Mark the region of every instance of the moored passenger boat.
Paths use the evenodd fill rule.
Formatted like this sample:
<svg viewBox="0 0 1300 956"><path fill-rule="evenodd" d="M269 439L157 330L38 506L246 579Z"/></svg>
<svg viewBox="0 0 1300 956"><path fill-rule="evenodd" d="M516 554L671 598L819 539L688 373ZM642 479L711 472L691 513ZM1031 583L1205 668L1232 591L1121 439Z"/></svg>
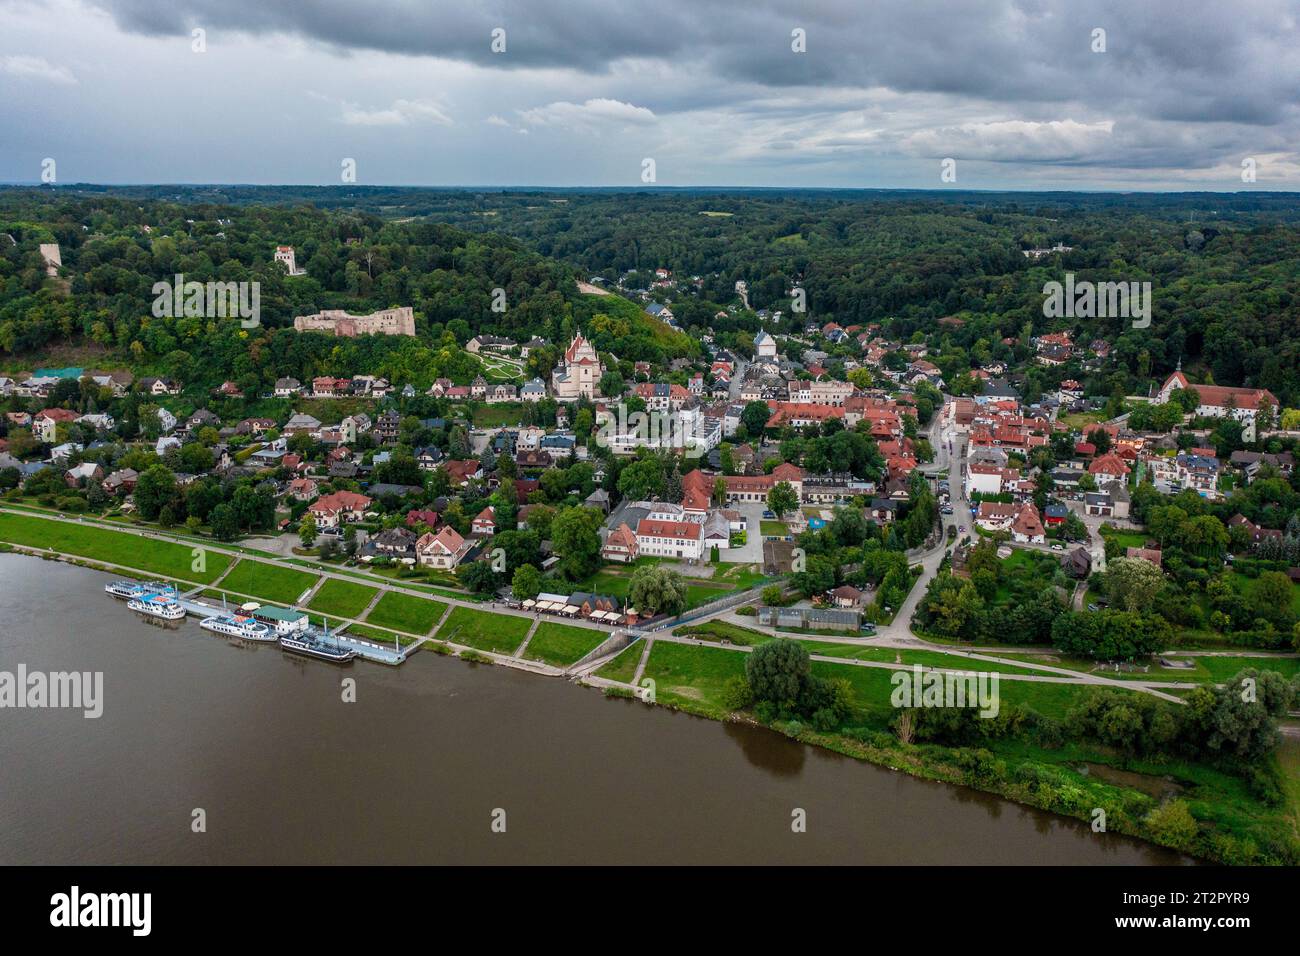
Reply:
<svg viewBox="0 0 1300 956"><path fill-rule="evenodd" d="M245 616L236 614L222 614L214 617L206 618L200 622L200 627L216 633L245 640L269 642L275 641L276 637L267 626Z"/></svg>
<svg viewBox="0 0 1300 956"><path fill-rule="evenodd" d="M282 635L279 639L280 646L287 651L335 663L346 663L356 656L356 650L340 645L336 638L330 638L327 631L323 634L313 628L305 630L289 635Z"/></svg>
<svg viewBox="0 0 1300 956"><path fill-rule="evenodd" d="M184 618L186 614L185 609L168 595L154 595L132 599L128 602L127 607L148 616L166 620L179 620Z"/></svg>

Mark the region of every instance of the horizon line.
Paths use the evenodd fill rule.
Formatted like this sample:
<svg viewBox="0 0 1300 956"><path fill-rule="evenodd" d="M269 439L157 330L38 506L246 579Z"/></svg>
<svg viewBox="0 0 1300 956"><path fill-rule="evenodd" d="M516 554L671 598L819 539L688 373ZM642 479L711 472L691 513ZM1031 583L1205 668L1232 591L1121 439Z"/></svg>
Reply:
<svg viewBox="0 0 1300 956"><path fill-rule="evenodd" d="M927 187L905 186L707 185L628 184L624 185L430 184L333 183L178 182L102 182L46 183L38 181L0 180L0 188L24 188L54 190L86 188L111 189L146 188L228 188L349 190L364 189L447 191L495 191L506 192L567 191L572 192L595 191L640 193L699 191L740 192L752 191L773 192L901 192L935 194L953 193L1010 194L1161 195L1288 195L1300 193L1300 185L1270 189L1188 188L1105 188L1051 187L1029 188L1003 187Z"/></svg>

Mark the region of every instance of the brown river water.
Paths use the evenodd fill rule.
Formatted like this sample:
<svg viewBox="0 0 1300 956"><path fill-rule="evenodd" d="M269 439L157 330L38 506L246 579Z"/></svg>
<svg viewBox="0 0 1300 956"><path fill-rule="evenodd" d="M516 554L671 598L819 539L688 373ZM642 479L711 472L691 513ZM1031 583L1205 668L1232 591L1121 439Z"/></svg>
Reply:
<svg viewBox="0 0 1300 956"><path fill-rule="evenodd" d="M398 669L362 662L341 667L289 656L274 646L239 646L188 621L171 629L148 624L102 590L112 576L52 561L0 553L0 671L102 671L103 715L87 720L81 710L0 708L0 864L505 863L1166 864L1180 862L1174 854L971 790L923 781L788 740L762 728L715 722L600 694L560 680L420 652ZM356 703L342 702L341 680L356 679ZM791 832L795 808L806 811L806 833ZM192 831L195 809L203 810L207 832Z"/></svg>

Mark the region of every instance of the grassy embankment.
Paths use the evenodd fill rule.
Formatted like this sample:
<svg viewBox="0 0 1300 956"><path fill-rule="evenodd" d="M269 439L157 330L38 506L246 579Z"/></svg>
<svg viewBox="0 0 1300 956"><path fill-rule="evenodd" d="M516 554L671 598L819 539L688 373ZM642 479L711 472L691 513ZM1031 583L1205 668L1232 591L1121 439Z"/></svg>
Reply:
<svg viewBox="0 0 1300 956"><path fill-rule="evenodd" d="M192 547L97 527L9 513L0 513L0 541L33 548L51 549L61 554L138 569L145 573L197 584L207 584L219 577L230 564L230 556L205 550L201 561L197 561Z"/></svg>
<svg viewBox="0 0 1300 956"><path fill-rule="evenodd" d="M1068 741L1057 747L1044 747L1026 735L985 738L971 748L901 743L891 729L891 670L817 661L812 671L821 677L846 679L853 690L854 712L835 733L820 733L798 721L773 723L773 729L803 741L931 779L978 788L1040 808L1089 820L1095 807L1106 810L1108 830L1162 842L1148 815L1167 798L1184 800L1201 827L1196 841L1178 846L1200 855L1229 862L1247 862L1257 853L1277 855L1289 840L1294 842L1300 811L1300 785L1283 779L1288 801L1281 807L1268 807L1255 796L1243 779L1206 764L1174 758L1129 758L1103 747ZM744 676L745 652L657 641L651 652L644 676L655 681L656 703L715 719L754 719L752 714L731 712L725 703L728 680ZM1088 688L1078 685L1003 680L1000 686L1001 707L1022 704L1060 721ZM598 672L602 676L629 681L641 651L640 641ZM1284 747L1277 757L1281 771L1300 765L1300 756ZM936 663L948 656L931 652ZM979 661L956 665L980 667Z"/></svg>
<svg viewBox="0 0 1300 956"><path fill-rule="evenodd" d="M524 655L526 659L538 661L560 667L567 667L577 662L609 638L611 632L589 628L576 627L552 622L542 622L538 627L529 642Z"/></svg>
<svg viewBox="0 0 1300 956"><path fill-rule="evenodd" d="M458 606L453 608L436 635L439 640L501 654L512 654L522 642L532 623L528 617L505 615Z"/></svg>

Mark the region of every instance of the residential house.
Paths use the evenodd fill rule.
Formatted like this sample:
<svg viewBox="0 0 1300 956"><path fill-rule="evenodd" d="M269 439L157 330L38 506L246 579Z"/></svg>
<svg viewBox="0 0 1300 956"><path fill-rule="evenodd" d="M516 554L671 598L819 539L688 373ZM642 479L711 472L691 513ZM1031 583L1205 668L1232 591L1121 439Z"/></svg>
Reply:
<svg viewBox="0 0 1300 956"><path fill-rule="evenodd" d="M1037 507L1031 502L1026 502L1021 507L1011 525L1012 540L1022 543L1041 544L1045 542L1045 530Z"/></svg>
<svg viewBox="0 0 1300 956"><path fill-rule="evenodd" d="M77 420L79 416L76 412L61 408L46 408L36 413L32 422L32 431L39 439L47 444L54 444L57 440L57 430L60 423L69 424Z"/></svg>
<svg viewBox="0 0 1300 956"><path fill-rule="evenodd" d="M453 528L446 526L437 532L427 532L418 539L416 547L417 560L421 565L441 570L454 570L473 547L472 543L467 541Z"/></svg>
<svg viewBox="0 0 1300 956"><path fill-rule="evenodd" d="M472 520L471 534L477 536L493 536L496 530L495 511L494 506L487 506Z"/></svg>
<svg viewBox="0 0 1300 956"><path fill-rule="evenodd" d="M345 522L354 522L362 520L366 510L372 503L372 499L367 496L347 491L337 491L319 498L307 509L315 517L318 528L334 528Z"/></svg>
<svg viewBox="0 0 1300 956"><path fill-rule="evenodd" d="M610 532L602 546L601 555L605 560L623 563L630 563L638 557L638 545L637 536L627 524L623 523L617 528Z"/></svg>

